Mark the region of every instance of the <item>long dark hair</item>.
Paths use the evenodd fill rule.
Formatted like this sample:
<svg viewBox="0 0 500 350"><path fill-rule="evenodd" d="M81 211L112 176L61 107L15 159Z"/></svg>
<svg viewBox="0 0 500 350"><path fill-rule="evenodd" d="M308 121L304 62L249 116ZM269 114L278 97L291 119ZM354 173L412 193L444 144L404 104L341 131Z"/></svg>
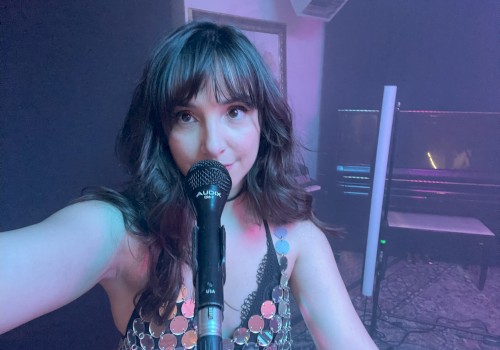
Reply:
<svg viewBox="0 0 500 350"><path fill-rule="evenodd" d="M151 256L150 278L145 288L139 293L136 301L144 314L162 323L173 308L182 282L182 266L190 263L190 240L195 218L183 187L183 177L172 158L167 142L173 121L173 109L179 105L184 105L209 83L218 101L227 98L243 101L250 106L258 109L261 128L260 144L256 162L247 175L243 187L242 199L257 222L265 220L278 225L306 219L318 223L312 212L312 196L296 183L297 164L302 162L296 151L297 145L292 128L292 115L286 100L258 52L248 39L237 29L208 22L192 22L177 29L160 44L146 65L141 79L135 90L130 108L117 142L117 152L122 162L127 166L131 179L124 190L120 192L102 189L84 197L105 200L114 204L122 211L128 231L138 235L148 245ZM164 307L166 312L160 316L159 307Z"/></svg>

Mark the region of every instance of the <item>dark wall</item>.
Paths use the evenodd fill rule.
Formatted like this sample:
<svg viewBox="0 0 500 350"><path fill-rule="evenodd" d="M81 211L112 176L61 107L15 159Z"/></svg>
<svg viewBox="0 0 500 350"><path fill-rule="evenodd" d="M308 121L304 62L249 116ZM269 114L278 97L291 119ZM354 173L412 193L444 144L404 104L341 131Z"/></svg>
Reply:
<svg viewBox="0 0 500 350"><path fill-rule="evenodd" d="M383 84L394 84L398 86L398 98L404 109L419 109L485 111L500 111L500 3L495 0L403 0L399 1L385 0L353 0L348 2L335 18L326 25L325 61L322 117L326 116L332 106L343 108L380 108Z"/></svg>
<svg viewBox="0 0 500 350"><path fill-rule="evenodd" d="M126 178L114 155L114 140L126 113L133 88L139 77L144 63L155 43L172 28L170 1L52 1L3 1L0 7L1 56L0 115L0 231L12 229L37 222L64 206L79 194L83 187L91 185L117 186ZM101 289L97 287L73 304L8 333L0 336L0 349L97 349L116 348L118 336L111 319L106 297Z"/></svg>
<svg viewBox="0 0 500 350"><path fill-rule="evenodd" d="M500 112L500 3L496 0L350 0L326 26L319 154L318 161L318 179L322 187L318 197L317 210L320 217L325 220L335 220L335 205L344 205L332 199L336 156L334 144L336 133L336 110L341 109L380 109L384 84L398 85L397 100L401 102L401 109Z"/></svg>

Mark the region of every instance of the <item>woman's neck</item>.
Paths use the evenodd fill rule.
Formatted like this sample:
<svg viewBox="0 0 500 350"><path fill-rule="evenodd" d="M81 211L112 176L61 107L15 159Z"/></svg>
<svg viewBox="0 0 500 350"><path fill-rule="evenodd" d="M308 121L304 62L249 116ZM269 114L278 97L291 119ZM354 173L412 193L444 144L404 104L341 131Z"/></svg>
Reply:
<svg viewBox="0 0 500 350"><path fill-rule="evenodd" d="M226 228L231 227L235 228L238 227L244 231L244 228L248 228L249 225L260 225L260 222L256 221L256 220L248 208L247 202L245 196L239 196L232 201L226 202L221 218L221 222Z"/></svg>

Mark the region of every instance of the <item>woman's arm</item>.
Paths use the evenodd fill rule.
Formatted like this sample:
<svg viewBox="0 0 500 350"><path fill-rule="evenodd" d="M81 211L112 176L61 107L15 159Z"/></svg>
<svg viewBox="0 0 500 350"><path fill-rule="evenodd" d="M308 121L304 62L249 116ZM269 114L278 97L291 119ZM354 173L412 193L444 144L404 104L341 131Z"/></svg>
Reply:
<svg viewBox="0 0 500 350"><path fill-rule="evenodd" d="M324 234L312 222L304 222L293 227L293 241L292 245L297 247L297 256L290 280L292 291L311 334L318 349L358 349L365 350L377 348L364 327L354 308L339 272L329 243Z"/></svg>
<svg viewBox="0 0 500 350"><path fill-rule="evenodd" d="M0 334L42 315L61 307L79 297L103 279L112 277L116 272L115 257L121 243L126 235L122 215L115 207L102 202L90 201L71 205L59 211L40 223L16 230L0 233L0 313L6 317L0 317Z"/></svg>

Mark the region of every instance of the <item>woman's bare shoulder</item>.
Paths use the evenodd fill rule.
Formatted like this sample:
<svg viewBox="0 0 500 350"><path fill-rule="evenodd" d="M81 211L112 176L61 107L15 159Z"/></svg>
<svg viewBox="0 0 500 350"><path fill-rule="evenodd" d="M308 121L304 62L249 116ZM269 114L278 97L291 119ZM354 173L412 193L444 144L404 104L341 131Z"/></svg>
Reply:
<svg viewBox="0 0 500 350"><path fill-rule="evenodd" d="M303 221L298 221L291 224L287 225L287 229L289 233L289 239L293 241L298 247L302 247L306 248L312 244L324 244L327 239L323 231L315 225L312 221L308 220L301 220Z"/></svg>
<svg viewBox="0 0 500 350"><path fill-rule="evenodd" d="M109 243L116 247L116 252L113 260L116 267L116 274L129 274L131 269L137 269L137 261L143 261L147 256L147 248L140 236L132 233L127 229L123 213L111 203L95 200L76 203L64 209L68 211L68 219L78 215L79 220L89 221L88 231L96 234L98 239L103 239L109 241ZM109 278L114 276L105 276Z"/></svg>
<svg viewBox="0 0 500 350"><path fill-rule="evenodd" d="M43 221L49 223L57 222L65 224L76 223L88 225L96 225L96 227L103 225L109 227L110 225L115 228L124 228L124 220L123 215L117 207L107 202L96 200L90 200L86 201L78 202L69 205L56 212Z"/></svg>

